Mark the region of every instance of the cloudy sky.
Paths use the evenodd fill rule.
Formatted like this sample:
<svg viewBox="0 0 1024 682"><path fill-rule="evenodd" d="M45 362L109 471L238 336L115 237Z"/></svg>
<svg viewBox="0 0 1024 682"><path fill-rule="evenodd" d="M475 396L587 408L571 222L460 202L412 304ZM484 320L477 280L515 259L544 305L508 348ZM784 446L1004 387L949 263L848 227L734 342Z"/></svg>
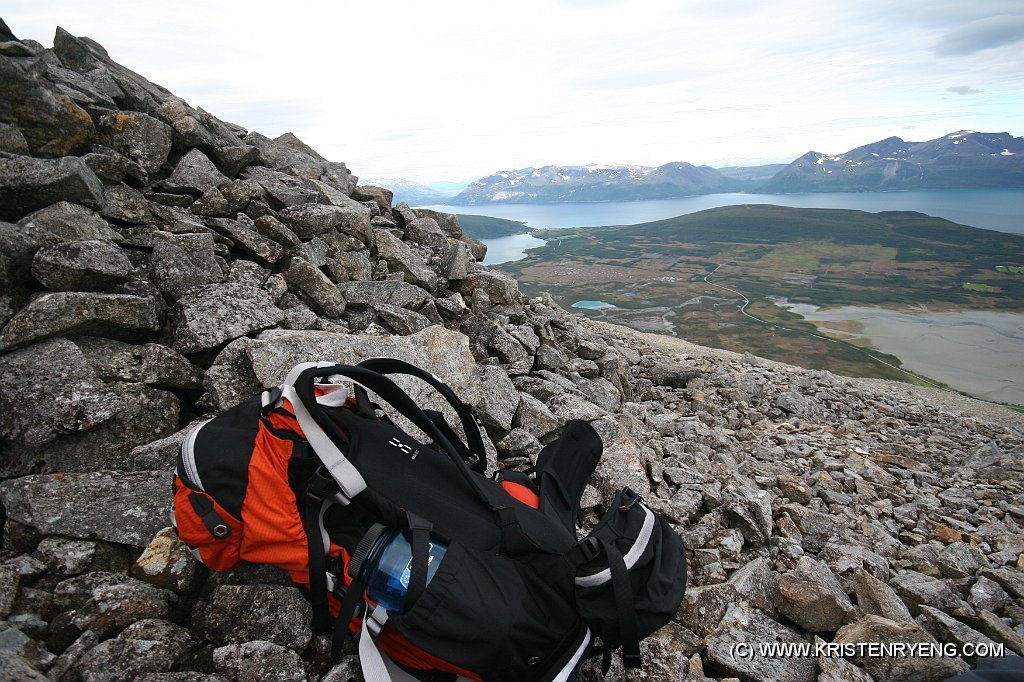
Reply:
<svg viewBox="0 0 1024 682"><path fill-rule="evenodd" d="M221 118L271 136L291 131L329 159L343 161L360 177L427 181L468 179L503 169L549 164L626 163L653 165L679 160L718 166L788 161L809 150L836 153L892 135L919 142L963 129L1024 135L1024 4L1019 0L691 0L591 0L304 2L163 2L7 0L0 13L15 34L51 46L56 25L100 42L115 60Z"/></svg>

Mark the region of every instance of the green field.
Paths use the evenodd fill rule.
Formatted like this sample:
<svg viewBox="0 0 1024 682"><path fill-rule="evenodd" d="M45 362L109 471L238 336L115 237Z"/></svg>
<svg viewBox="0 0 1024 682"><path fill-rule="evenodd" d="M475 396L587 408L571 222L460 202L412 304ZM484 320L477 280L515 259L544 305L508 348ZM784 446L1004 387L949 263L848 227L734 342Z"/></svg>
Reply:
<svg viewBox="0 0 1024 682"><path fill-rule="evenodd" d="M1006 264L1024 262L1024 236L974 228L911 212L868 213L848 210L800 209L763 205L746 205L713 209L666 220L625 227L559 229L533 232L549 243L529 252L529 258L496 266L516 275L527 294L548 291L566 308L580 299L599 299L617 307L585 314L644 330L671 334L705 345L752 353L809 367L830 369L843 374L907 379L906 375L884 363L899 365L898 359L868 352L856 346L813 337L816 327L771 302L771 296L820 306L869 305L896 307L926 304L933 309L954 308L1024 310L1024 280ZM741 293L751 301L745 310L763 323L740 313ZM712 284L739 292L734 294L708 285L705 275Z"/></svg>

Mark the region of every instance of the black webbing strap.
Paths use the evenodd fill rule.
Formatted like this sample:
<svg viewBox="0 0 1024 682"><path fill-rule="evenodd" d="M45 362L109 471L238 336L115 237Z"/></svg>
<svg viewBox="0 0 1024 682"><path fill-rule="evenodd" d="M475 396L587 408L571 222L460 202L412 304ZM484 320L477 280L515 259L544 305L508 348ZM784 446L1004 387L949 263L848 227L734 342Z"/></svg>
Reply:
<svg viewBox="0 0 1024 682"><path fill-rule="evenodd" d="M351 378L375 393L422 430L454 464L459 473L480 499L493 508L490 497L481 482L451 443L430 419L423 412L411 397L385 376L367 368L343 365L335 365L304 370L295 381L294 386L296 393L313 418L332 439L339 440L346 438L330 415L314 399L314 378L321 376L341 375ZM333 416L346 422L349 417L361 419L354 414L346 410L332 411Z"/></svg>
<svg viewBox="0 0 1024 682"><path fill-rule="evenodd" d="M619 620L619 632L622 648L624 667L629 668L639 668L641 664L639 629L635 611L635 605L628 573L621 553L615 545L605 540L601 540L608 561L611 577L614 597ZM606 649L606 661L608 652Z"/></svg>
<svg viewBox="0 0 1024 682"><path fill-rule="evenodd" d="M404 610L409 611L423 593L427 584L427 577L430 555L430 533L433 527L432 523L413 513L407 512L408 521L412 536L412 556L410 568L410 579L404 603Z"/></svg>
<svg viewBox="0 0 1024 682"><path fill-rule="evenodd" d="M341 603L337 619L335 620L332 638L332 645L331 652L333 661L337 663L341 658L345 638L349 633L348 625L354 617L357 609L363 602L363 594L367 586L362 580L355 578L345 589L344 597ZM340 575L337 579L340 581L344 579Z"/></svg>
<svg viewBox="0 0 1024 682"><path fill-rule="evenodd" d="M331 621L327 596L326 552L320 532L319 517L322 500L314 496L308 494L305 502L304 527L307 538L309 581L309 598L313 613L313 628L317 636L331 632Z"/></svg>
<svg viewBox="0 0 1024 682"><path fill-rule="evenodd" d="M486 464L486 452L481 434L478 413L474 407L462 401L449 386L430 373L412 364L392 358L374 358L362 361L358 366L370 369L382 375L395 374L404 374L420 379L434 388L454 409L460 420L468 442L467 451L469 455L466 459L470 461L474 459L479 463L478 471L482 471ZM464 444L457 438L452 441L462 446Z"/></svg>

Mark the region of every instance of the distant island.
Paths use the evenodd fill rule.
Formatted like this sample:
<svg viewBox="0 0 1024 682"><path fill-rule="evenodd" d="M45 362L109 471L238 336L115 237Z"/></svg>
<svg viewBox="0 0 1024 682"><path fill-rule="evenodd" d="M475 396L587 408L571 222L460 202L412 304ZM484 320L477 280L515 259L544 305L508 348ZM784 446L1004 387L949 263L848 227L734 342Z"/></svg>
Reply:
<svg viewBox="0 0 1024 682"><path fill-rule="evenodd" d="M868 212L832 209L802 209L752 204L712 209L664 220L630 226L535 230L533 234L548 241L543 247L531 249L527 258L494 266L515 275L524 291L532 296L546 290L565 308L579 301L603 302L615 306L586 312L626 326L680 336L695 343L755 354L811 368L825 368L847 375L907 379L896 369L901 361L875 352L873 359L848 345L821 342L816 327L772 302L779 300L816 306L871 306L1020 311L1024 306L1024 236L966 226L915 212ZM757 319L780 326L769 330Z"/></svg>
<svg viewBox="0 0 1024 682"><path fill-rule="evenodd" d="M857 192L927 189L987 189L1024 188L1024 138L1002 133L960 131L926 142L907 142L895 136L836 155L810 151L789 164L718 168L675 162L656 167L632 165L542 166L497 172L472 182L459 193L442 198L449 205L475 205L519 203L532 204L670 199L703 194L737 192L776 194L780 193Z"/></svg>

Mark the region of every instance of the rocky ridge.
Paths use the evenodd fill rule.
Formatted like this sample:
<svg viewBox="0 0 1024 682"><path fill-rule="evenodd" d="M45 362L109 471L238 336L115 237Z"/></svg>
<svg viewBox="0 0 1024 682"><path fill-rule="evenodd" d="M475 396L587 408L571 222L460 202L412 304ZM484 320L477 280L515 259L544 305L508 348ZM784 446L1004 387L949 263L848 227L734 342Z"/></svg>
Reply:
<svg viewBox="0 0 1024 682"><path fill-rule="evenodd" d="M676 619L643 644L647 659L639 679L942 680L973 663L960 658L734 658L735 644L842 642L997 644L1024 654L1024 420L1010 412L979 412L974 402L811 371L595 324L561 309L548 297L525 299L513 279L478 264L485 252L450 216L395 205L384 188L361 186L344 165L326 161L291 134L273 140L217 119L114 62L97 43L58 30L53 50L16 37L0 22L0 431L4 523L0 567L0 670L11 679L92 680L361 679L353 655L332 668L326 638L312 636L308 605L282 572L258 564L215 575L198 565L167 525L171 468L187 426L278 382L295 361L326 358L350 362L382 354L415 362L443 378L484 415L492 468L528 465L567 419L588 419L605 440L605 455L583 502L592 523L617 487L628 484L673 522L687 544L691 585Z"/></svg>

